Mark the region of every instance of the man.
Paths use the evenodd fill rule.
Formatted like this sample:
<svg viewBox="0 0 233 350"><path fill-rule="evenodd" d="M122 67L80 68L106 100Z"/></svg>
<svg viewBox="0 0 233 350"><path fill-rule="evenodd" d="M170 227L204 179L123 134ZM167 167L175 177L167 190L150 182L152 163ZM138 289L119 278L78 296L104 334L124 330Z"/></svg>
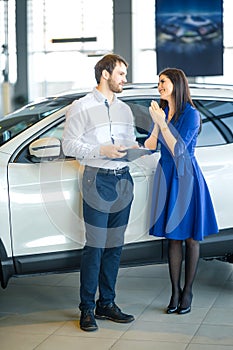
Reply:
<svg viewBox="0 0 233 350"><path fill-rule="evenodd" d="M125 162L121 159L126 153L125 148L138 147L135 137L133 123L133 116L129 106L117 98L115 93L121 92L126 79L128 63L120 56L115 54L107 54L95 65L95 77L98 85L92 91L78 100L74 101L67 113L63 139L63 150L66 155L75 157L85 166L82 185L83 197L83 212L86 234L86 242L83 250L80 273L80 297L81 301L79 307L81 311L80 328L85 331L93 331L98 329L95 319L107 319L121 323L128 323L134 320L134 316L123 313L115 303L115 286L119 267L122 248L124 241L124 233L127 226L133 197L133 181ZM99 298L95 303L95 294L99 286Z"/></svg>

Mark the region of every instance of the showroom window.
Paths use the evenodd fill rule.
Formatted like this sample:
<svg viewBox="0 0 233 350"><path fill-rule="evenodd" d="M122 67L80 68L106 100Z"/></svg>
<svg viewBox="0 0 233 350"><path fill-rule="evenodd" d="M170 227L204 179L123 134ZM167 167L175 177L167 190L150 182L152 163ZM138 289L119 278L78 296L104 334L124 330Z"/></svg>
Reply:
<svg viewBox="0 0 233 350"><path fill-rule="evenodd" d="M31 101L37 97L57 93L75 88L85 88L95 85L93 70L94 65L102 55L113 50L113 1L109 0L94 1L90 0L68 0L64 1L48 0L28 0L28 35L29 55L28 59L29 65L29 96ZM152 82L157 81L157 77L155 37L155 6L156 0L149 0L145 2L140 0L132 0L133 32L133 55L132 70L133 82ZM232 0L224 0L223 4L224 8L223 16L224 30L224 76L195 77L194 81L209 83L223 83L232 84L231 66L233 51L233 38L230 30L231 26ZM71 38L83 38L88 41L80 42L52 43L52 39L68 39Z"/></svg>
<svg viewBox="0 0 233 350"><path fill-rule="evenodd" d="M93 1L91 0L68 0L64 1L50 0L28 0L28 39L29 85L29 89L30 101L37 97L57 93L67 90L83 87L88 87L95 84L93 67L102 55L113 50L113 6L112 1L106 0Z"/></svg>
<svg viewBox="0 0 233 350"><path fill-rule="evenodd" d="M33 100L39 96L44 96L72 89L90 87L96 84L93 72L93 68L95 64L103 54L113 51L113 0L100 0L96 2L89 0L68 0L64 2L59 2L55 0L28 0L28 46L29 100ZM132 0L133 32L133 59L132 66L134 82L150 82L156 80L155 26L155 0L147 0L146 4L140 0ZM96 37L96 41L56 43L52 43L52 39L84 38L88 40Z"/></svg>
<svg viewBox="0 0 233 350"><path fill-rule="evenodd" d="M66 90L89 87L95 84L93 68L95 64L102 55L113 50L113 0L101 0L97 1L87 0L68 0L64 1L50 0L27 0L28 34L28 75L29 101L34 100L38 97L62 92ZM133 55L132 70L133 82L156 82L158 78L156 74L155 19L155 6L156 0L132 0L133 32ZM6 41L5 34L7 28L9 41L8 54L4 53L2 48L0 64L1 72L4 71L6 58L8 58L9 70L9 82L13 85L17 81L16 67L15 22L15 0L0 0L0 39L2 44ZM224 76L197 77L193 80L198 82L232 84L232 72L233 38L231 34L231 28L233 4L231 0L223 0L224 10L223 14L224 32ZM52 42L53 39L68 39L70 38L83 39L87 41L65 42ZM7 3L9 9L8 18L5 10ZM1 74L1 84L3 81L3 74Z"/></svg>

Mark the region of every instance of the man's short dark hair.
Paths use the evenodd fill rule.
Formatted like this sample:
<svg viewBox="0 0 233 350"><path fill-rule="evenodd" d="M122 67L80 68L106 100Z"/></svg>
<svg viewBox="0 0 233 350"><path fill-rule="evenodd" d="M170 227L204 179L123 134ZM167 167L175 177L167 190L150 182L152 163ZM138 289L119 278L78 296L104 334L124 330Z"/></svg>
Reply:
<svg viewBox="0 0 233 350"><path fill-rule="evenodd" d="M119 55L115 54L106 54L103 58L96 63L95 68L95 78L98 85L100 82L100 80L102 73L103 70L107 70L109 73L111 75L118 62L124 63L123 64L127 67L128 67L128 63L127 62L124 58Z"/></svg>

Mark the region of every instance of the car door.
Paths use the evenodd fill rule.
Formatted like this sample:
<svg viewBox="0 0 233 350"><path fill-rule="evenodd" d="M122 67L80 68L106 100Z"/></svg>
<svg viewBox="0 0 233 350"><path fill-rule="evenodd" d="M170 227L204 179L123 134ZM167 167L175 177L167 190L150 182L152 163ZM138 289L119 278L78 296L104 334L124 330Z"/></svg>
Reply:
<svg viewBox="0 0 233 350"><path fill-rule="evenodd" d="M130 171L134 181L134 199L131 210L129 222L126 232L125 241L127 243L139 242L151 240L157 240L160 238L149 236L151 205L154 175L159 157L160 156L159 152L155 152L155 153L141 157L129 163ZM123 100L128 104L132 111L134 117L135 135L140 147L143 147L152 124L152 120L149 113L149 107L152 99L149 95L148 97L127 97Z"/></svg>
<svg viewBox="0 0 233 350"><path fill-rule="evenodd" d="M85 240L84 233L84 225L82 215L82 196L80 187L83 168L78 161L62 156L57 159L34 159L28 156L29 142L14 157L8 167L12 239L14 255L20 255L45 253L82 248ZM125 238L125 244L157 239L148 235L150 218L151 198L154 172L156 168L159 153L141 158L129 163L131 173L134 180L134 199ZM139 144L143 145L151 123L148 107L150 99L129 99L129 103L135 118L135 133ZM54 126L47 128L46 132L40 133L39 138L54 137L61 140L64 123L64 117L63 121Z"/></svg>
<svg viewBox="0 0 233 350"><path fill-rule="evenodd" d="M213 202L215 208L220 229L227 229L232 227L232 204L233 189L232 185L233 161L232 153L233 151L233 136L232 132L233 122L233 104L230 100L194 98L195 104L200 113L202 120L202 129L199 135L195 153L199 164L202 170L210 191ZM151 197L146 195L147 191L152 191L153 174L158 160L159 153L155 153L153 156L145 157L140 160L139 164L143 161L147 163L145 166L141 164L141 169L136 169L136 164L133 164L134 170L131 171L135 180L135 191L136 199L133 204L132 216L135 212L143 213L143 210L150 212ZM125 102L129 105L133 112L135 119L135 124L137 139L143 145L151 124L151 120L148 112L148 108L153 97L148 96L134 99L132 98L124 98ZM142 223L146 216L142 214L141 217L142 222L137 222L138 226L133 227L135 230L145 228L145 221L143 225ZM146 241L147 229L146 229L142 239ZM143 198L144 208L140 203ZM140 174L138 178L135 173ZM143 179L143 172L145 176ZM144 180L147 184L145 186ZM148 222L148 216L146 220Z"/></svg>
<svg viewBox="0 0 233 350"><path fill-rule="evenodd" d="M82 218L82 211L79 175L82 171L82 168L76 160L63 157L62 156L57 159L47 160L30 158L28 150L30 143L28 142L19 152L15 154L13 159L8 166L9 196L12 243L13 255L22 255L44 253L68 250L81 248L84 243L84 228ZM52 127L47 129L46 133L41 133L39 137L57 136L60 139L64 123L64 118L63 121Z"/></svg>
<svg viewBox="0 0 233 350"><path fill-rule="evenodd" d="M196 152L196 156L207 182L216 212L219 228L222 230L232 228L233 223L232 216L232 205L233 189L232 185L233 163L233 104L231 100L217 98L205 99L202 98L198 99L193 99L202 116L202 129L198 137Z"/></svg>

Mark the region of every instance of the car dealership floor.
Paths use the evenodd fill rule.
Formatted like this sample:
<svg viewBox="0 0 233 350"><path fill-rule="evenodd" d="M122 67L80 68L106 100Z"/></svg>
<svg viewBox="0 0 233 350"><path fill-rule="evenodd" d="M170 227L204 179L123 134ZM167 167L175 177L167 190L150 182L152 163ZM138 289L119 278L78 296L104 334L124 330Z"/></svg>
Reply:
<svg viewBox="0 0 233 350"><path fill-rule="evenodd" d="M233 264L216 261L206 261L200 260L198 272L194 287L194 295L191 313L184 315L168 315L163 312L170 298L170 286L167 265L159 265L121 269L118 277L116 302L124 312L135 314L135 322L128 324L118 324L110 321L98 320L99 330L95 332L84 332L79 329L79 312L78 308L79 298L78 290L79 286L79 273L18 278L11 279L6 290L0 289L0 350L59 350L88 349L103 350L107 349L118 350L184 350L233 350Z"/></svg>

